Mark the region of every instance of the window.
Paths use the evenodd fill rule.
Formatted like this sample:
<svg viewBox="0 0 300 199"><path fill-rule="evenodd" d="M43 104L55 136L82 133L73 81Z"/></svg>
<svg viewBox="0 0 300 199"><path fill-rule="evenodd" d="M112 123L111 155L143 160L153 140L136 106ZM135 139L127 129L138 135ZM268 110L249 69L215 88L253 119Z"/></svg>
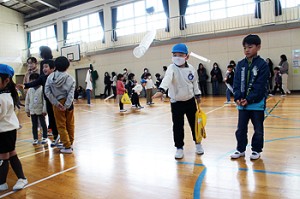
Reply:
<svg viewBox="0 0 300 199"><path fill-rule="evenodd" d="M68 44L75 43L83 41L84 42L90 42L100 40L102 40L104 35L102 27L100 23L99 13L95 13L88 15L73 19L68 21L68 30L67 39L66 43Z"/></svg>
<svg viewBox="0 0 300 199"><path fill-rule="evenodd" d="M145 32L154 28L157 29L161 29L166 27L166 17L161 0L146 0L124 5L117 8L117 35L120 36L132 34L141 32ZM154 13L150 14L146 13L146 9L151 7L155 8L154 9Z"/></svg>
<svg viewBox="0 0 300 199"><path fill-rule="evenodd" d="M220 19L230 17L243 15L250 14L254 13L255 8L255 4L253 0L189 0L188 5L186 12L186 23L189 24L198 22L205 21Z"/></svg>
<svg viewBox="0 0 300 199"><path fill-rule="evenodd" d="M293 7L300 6L300 1L298 0L281 0L281 4L282 8L289 8Z"/></svg>
<svg viewBox="0 0 300 199"><path fill-rule="evenodd" d="M31 43L30 52L34 54L39 52L39 47L42 46L48 46L52 49L57 49L57 40L55 35L54 26L53 24L52 26L50 26L36 30L30 32L31 38Z"/></svg>

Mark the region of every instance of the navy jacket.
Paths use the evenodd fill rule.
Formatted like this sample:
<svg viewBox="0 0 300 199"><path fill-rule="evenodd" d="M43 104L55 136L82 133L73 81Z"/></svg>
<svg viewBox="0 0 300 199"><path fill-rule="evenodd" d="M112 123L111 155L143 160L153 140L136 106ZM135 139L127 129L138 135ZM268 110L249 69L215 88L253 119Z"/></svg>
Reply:
<svg viewBox="0 0 300 199"><path fill-rule="evenodd" d="M234 83L233 87L234 95L234 100L246 99L249 104L257 103L261 102L265 97L265 100L268 94L267 88L269 76L270 73L268 64L259 55L253 58L250 71L249 79L247 83L248 72L249 66L247 58L242 59L244 60L239 61L236 67L234 78Z"/></svg>

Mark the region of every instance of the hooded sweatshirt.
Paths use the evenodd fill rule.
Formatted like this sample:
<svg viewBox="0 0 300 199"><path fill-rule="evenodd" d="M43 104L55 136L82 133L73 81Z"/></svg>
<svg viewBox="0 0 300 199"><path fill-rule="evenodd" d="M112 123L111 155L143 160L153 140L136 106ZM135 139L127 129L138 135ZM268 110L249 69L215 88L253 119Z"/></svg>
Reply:
<svg viewBox="0 0 300 199"><path fill-rule="evenodd" d="M48 98L52 104L56 106L59 104L59 100L64 99L66 99L64 106L67 110L71 106L74 98L75 85L75 81L73 77L71 76L66 72L55 71L48 76L45 86L45 93Z"/></svg>

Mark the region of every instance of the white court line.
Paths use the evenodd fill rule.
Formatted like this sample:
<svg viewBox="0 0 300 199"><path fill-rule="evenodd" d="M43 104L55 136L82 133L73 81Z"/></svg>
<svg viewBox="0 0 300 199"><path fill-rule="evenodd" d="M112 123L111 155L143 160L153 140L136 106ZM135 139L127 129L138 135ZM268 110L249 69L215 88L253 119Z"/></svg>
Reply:
<svg viewBox="0 0 300 199"><path fill-rule="evenodd" d="M47 177L43 178L39 180L29 184L24 187L24 189L39 183L52 178L64 173L74 169L78 167L79 166L75 166L73 167L72 167L68 169L62 171L51 175ZM11 191L5 194L1 195L0 194L0 198L3 198L16 192L17 191Z"/></svg>
<svg viewBox="0 0 300 199"><path fill-rule="evenodd" d="M219 107L208 112L205 114L209 114L220 109L224 108L226 106L224 105L221 107Z"/></svg>

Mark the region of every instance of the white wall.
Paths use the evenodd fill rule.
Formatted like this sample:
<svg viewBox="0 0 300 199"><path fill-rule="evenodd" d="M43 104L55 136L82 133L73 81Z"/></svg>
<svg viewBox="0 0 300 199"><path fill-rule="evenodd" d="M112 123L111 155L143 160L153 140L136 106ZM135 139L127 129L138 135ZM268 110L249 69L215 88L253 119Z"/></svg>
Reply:
<svg viewBox="0 0 300 199"><path fill-rule="evenodd" d="M24 24L23 15L17 12L0 5L0 30L1 34L0 39L0 62L12 65L15 69L17 73L24 73L21 62L26 51L26 44Z"/></svg>
<svg viewBox="0 0 300 199"><path fill-rule="evenodd" d="M97 82L96 96L103 92L104 88L104 72L110 72L114 71L120 74L125 67L131 72L135 73L137 79L139 79L145 67L148 67L153 77L156 72L162 73L162 65L169 65L171 62L171 51L172 45L167 45L150 47L149 49L143 57L139 59L135 58L132 53L133 48L129 50L113 53L101 54L85 57L79 62L72 62L69 72L73 75L75 74L75 69L78 68L88 67L91 62L99 74L99 78ZM300 90L300 75L296 74L293 74L292 65L292 50L296 49L300 49L300 28L262 33L256 33L262 38L262 47L259 53L263 58L269 58L274 62L274 66L277 66L280 61L280 55L285 53L290 64L289 88L292 90ZM242 40L247 35L241 35L239 36L227 37L205 40L196 41L187 43L190 51L205 57L212 61L210 64L204 63L209 73L212 68L213 62L217 62L220 66L223 73L225 73L227 65L231 59L235 60L236 62L244 57L242 44ZM189 62L196 68L197 68L200 61L190 56Z"/></svg>

